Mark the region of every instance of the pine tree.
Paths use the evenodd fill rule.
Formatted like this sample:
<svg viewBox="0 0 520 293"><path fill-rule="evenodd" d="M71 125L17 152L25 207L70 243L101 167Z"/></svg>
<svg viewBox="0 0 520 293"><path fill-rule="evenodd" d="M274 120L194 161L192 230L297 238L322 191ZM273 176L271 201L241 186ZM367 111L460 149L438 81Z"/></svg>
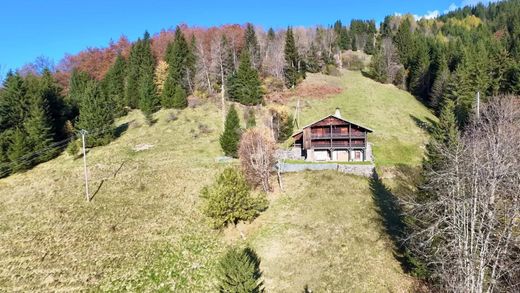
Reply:
<svg viewBox="0 0 520 293"><path fill-rule="evenodd" d="M138 39L132 46L129 57L128 62L126 81L125 94L126 105L131 108L135 109L138 108L140 95L139 91L140 85L140 75L142 43L141 39Z"/></svg>
<svg viewBox="0 0 520 293"><path fill-rule="evenodd" d="M175 37L173 42L168 45L165 59L168 63L168 72L161 98L161 103L163 107L168 108L174 107L174 103L173 101L176 95L177 89L179 86L183 88L184 94L189 88L189 79L188 75L190 63L194 57L190 57L190 49L179 26L175 31ZM178 97L181 96L179 92ZM183 106L176 106L181 108Z"/></svg>
<svg viewBox="0 0 520 293"><path fill-rule="evenodd" d="M39 152L38 157L31 163L35 164L49 160L57 154L57 150L50 147L54 141L55 134L53 128L52 118L49 112L49 107L48 102L40 88L39 90L32 95L29 115L24 124L27 135L26 142L30 150L35 152Z"/></svg>
<svg viewBox="0 0 520 293"><path fill-rule="evenodd" d="M261 63L261 59L260 50L255 30L252 24L248 23L246 26L245 35L245 45L244 49L248 51L251 61L253 67L258 70L260 67Z"/></svg>
<svg viewBox="0 0 520 293"><path fill-rule="evenodd" d="M234 105L232 105L229 110L226 117L224 132L220 135L220 145L226 156L228 156L236 158L238 154L237 155L238 145L240 140L241 132L239 117Z"/></svg>
<svg viewBox="0 0 520 293"><path fill-rule="evenodd" d="M351 45L352 51L356 51L358 50L357 45L357 40L356 35L353 35L352 38L352 42L351 42L352 44Z"/></svg>
<svg viewBox="0 0 520 293"><path fill-rule="evenodd" d="M320 58L318 53L318 49L315 45L314 42L312 42L306 57L306 68L307 72L316 73L320 72L322 67Z"/></svg>
<svg viewBox="0 0 520 293"><path fill-rule="evenodd" d="M366 54L373 55L375 51L374 42L374 34L370 33L367 38L366 44L364 50Z"/></svg>
<svg viewBox="0 0 520 293"><path fill-rule="evenodd" d="M375 49L369 66L371 75L373 79L379 82L384 83L388 82L388 70L387 72L388 65L386 62L385 54L381 39L379 37L377 40Z"/></svg>
<svg viewBox="0 0 520 293"><path fill-rule="evenodd" d="M142 41L142 52L140 68L139 87L139 106L149 121L151 120L151 116L154 112L158 110L159 105L159 101L157 95L157 91L156 86L154 82L155 60L152 53L151 46L151 41L147 32L145 32L145 35Z"/></svg>
<svg viewBox="0 0 520 293"><path fill-rule="evenodd" d="M409 83L409 88L411 93L420 98L426 99L429 90L430 84L430 61L429 48L426 42L426 40L421 37L417 37L414 41L415 45L414 48L412 60L410 64Z"/></svg>
<svg viewBox="0 0 520 293"><path fill-rule="evenodd" d="M178 84L175 89L174 98L173 96L172 102L172 106L173 108L182 109L186 108L188 105L187 95L183 87L179 84Z"/></svg>
<svg viewBox="0 0 520 293"><path fill-rule="evenodd" d="M305 70L301 66L302 61L299 56L296 46L293 32L291 26L287 30L286 34L285 49L284 47L285 61L284 74L286 82L287 87L294 88L299 82L305 78Z"/></svg>
<svg viewBox="0 0 520 293"><path fill-rule="evenodd" d="M42 97L46 102L48 106L48 114L49 120L52 124L53 132L54 139L61 139L67 136L63 127L67 120L67 115L69 110L61 93L62 89L59 85L57 81L52 74L49 69L44 69L44 70L40 79L40 89Z"/></svg>
<svg viewBox="0 0 520 293"><path fill-rule="evenodd" d="M228 80L228 92L230 99L245 105L256 105L262 103L262 91L260 79L259 79L257 70L252 67L248 51L243 49L240 59L240 64L237 72L231 75Z"/></svg>
<svg viewBox="0 0 520 293"><path fill-rule="evenodd" d="M231 248L221 260L219 265L218 274L219 283L218 288L218 292L254 293L264 292L263 288L262 273L260 270L260 260L254 251L249 248L241 249Z"/></svg>
<svg viewBox="0 0 520 293"><path fill-rule="evenodd" d="M446 90L449 82L450 74L447 63L447 61L443 56L439 56L436 61L437 65L437 69L436 76L433 83L431 90L430 97L430 106L440 112L439 106L443 103L443 99L446 93Z"/></svg>
<svg viewBox="0 0 520 293"><path fill-rule="evenodd" d="M77 129L83 129L88 131L87 144L90 147L98 146L108 144L114 137L114 131L113 126L114 118L110 99L105 95L96 81L90 81L85 88L85 93L80 105L79 120L77 124Z"/></svg>
<svg viewBox="0 0 520 293"><path fill-rule="evenodd" d="M9 146L8 154L7 155L9 159L10 163L10 169L14 172L23 171L29 169L31 165L31 161L32 157L28 156L31 150L29 144L26 139L27 135L21 128L16 128L13 132Z"/></svg>
<svg viewBox="0 0 520 293"><path fill-rule="evenodd" d="M72 72L69 83L69 89L67 97L67 103L69 104L70 108L66 114L67 118L72 119L78 115L79 107L87 84L92 78L85 72L81 71L75 68Z"/></svg>
<svg viewBox="0 0 520 293"><path fill-rule="evenodd" d="M28 113L28 103L26 103L26 94L27 90L26 85L22 77L17 73L15 74L9 73L4 83L4 88L0 92L0 132L9 128L22 127L24 119L25 119Z"/></svg>
<svg viewBox="0 0 520 293"><path fill-rule="evenodd" d="M120 55L118 55L115 60L115 61L108 71L103 80L103 89L106 95L113 101L115 118L121 116L125 114L124 107L126 106L126 102L124 94L125 88L126 66L126 62L124 58Z"/></svg>
<svg viewBox="0 0 520 293"><path fill-rule="evenodd" d="M452 149L458 145L459 141L459 135L456 117L455 114L455 103L451 100L445 100L439 119L439 123L435 127L432 133L431 139L426 148L426 157L425 168L431 171L438 170L445 162L442 161L443 156L440 152L444 149Z"/></svg>
<svg viewBox="0 0 520 293"><path fill-rule="evenodd" d="M413 38L411 30L411 24L407 17L401 23L397 32L394 38L394 43L396 44L398 51L401 63L407 67L408 67L413 57Z"/></svg>

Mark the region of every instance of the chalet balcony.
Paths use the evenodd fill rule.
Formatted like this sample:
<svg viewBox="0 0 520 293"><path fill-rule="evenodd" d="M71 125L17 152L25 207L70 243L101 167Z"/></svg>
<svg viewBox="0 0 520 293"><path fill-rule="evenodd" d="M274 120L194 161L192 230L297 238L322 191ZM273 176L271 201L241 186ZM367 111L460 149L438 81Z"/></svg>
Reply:
<svg viewBox="0 0 520 293"><path fill-rule="evenodd" d="M329 143L321 143L317 144L312 142L311 147L314 149L321 149L340 148L365 148L367 144L363 143L354 143L354 142L350 144L347 142L331 142L333 143L327 142Z"/></svg>
<svg viewBox="0 0 520 293"><path fill-rule="evenodd" d="M364 139L366 138L364 134L351 134L353 135L338 133L327 133L325 134L312 134L311 137L312 140L329 139Z"/></svg>

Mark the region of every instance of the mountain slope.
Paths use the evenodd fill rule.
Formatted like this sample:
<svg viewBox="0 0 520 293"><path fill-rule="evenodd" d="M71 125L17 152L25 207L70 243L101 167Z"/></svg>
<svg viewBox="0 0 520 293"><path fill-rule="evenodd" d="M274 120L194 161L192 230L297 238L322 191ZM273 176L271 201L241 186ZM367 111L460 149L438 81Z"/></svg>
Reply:
<svg viewBox="0 0 520 293"><path fill-rule="evenodd" d="M129 291L158 289L203 292L214 287L214 267L227 245L243 242L237 229L241 229L247 242L259 251L268 290L272 291L301 290L306 283L312 289L339 291L349 288L355 291L408 291L413 280L404 274L393 254L393 246L383 227L375 192L367 179L332 173L304 173L285 176L286 192L276 191L270 195L271 207L257 221L221 232L210 229L199 209L199 192L204 185L209 184L225 165L217 163L215 158L221 155L218 140L221 125L219 109L210 101L182 111L164 110L156 114L157 122L151 126L146 125L141 114L137 110L117 122L122 132L120 137L107 146L91 149L87 156L90 175L90 189L95 195L91 204L84 201L82 159L72 160L66 153L23 174L16 174L0 181L0 287L8 291L61 290L78 290L88 288L103 290ZM382 167L420 163L421 147L428 135L414 123L414 116L424 121L434 118L419 102L403 91L373 82L354 72L346 72L342 77L310 75L306 83L333 84L345 88L343 93L327 98L307 99L309 105L302 112L302 122L306 123L332 112L336 106L341 107L344 117L373 128L375 132L370 139L374 144L377 163ZM139 144L154 145L149 149L137 152L132 149Z"/></svg>

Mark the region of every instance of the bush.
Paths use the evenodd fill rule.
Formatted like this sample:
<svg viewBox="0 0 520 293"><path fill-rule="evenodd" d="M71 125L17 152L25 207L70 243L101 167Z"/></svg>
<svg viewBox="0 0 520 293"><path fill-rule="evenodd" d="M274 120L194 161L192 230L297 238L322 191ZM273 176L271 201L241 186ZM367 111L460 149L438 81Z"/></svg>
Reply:
<svg viewBox="0 0 520 293"><path fill-rule="evenodd" d="M237 170L233 168L226 168L219 176L214 184L206 187L202 190L201 197L205 199L205 203L203 209L203 213L212 219L212 225L216 228L221 228L230 223L235 224L240 220L249 221L253 220L259 213L267 208L268 202L264 195L252 196L249 185L241 173Z"/></svg>
<svg viewBox="0 0 520 293"><path fill-rule="evenodd" d="M253 293L264 292L263 288L262 273L259 268L260 262L259 258L253 250L249 248L239 249L231 248L221 260L218 269L218 282L219 280L218 291L221 292Z"/></svg>
<svg viewBox="0 0 520 293"><path fill-rule="evenodd" d="M66 150L69 155L73 158L77 158L76 157L78 154L79 150L78 141L76 140L71 140L68 145Z"/></svg>

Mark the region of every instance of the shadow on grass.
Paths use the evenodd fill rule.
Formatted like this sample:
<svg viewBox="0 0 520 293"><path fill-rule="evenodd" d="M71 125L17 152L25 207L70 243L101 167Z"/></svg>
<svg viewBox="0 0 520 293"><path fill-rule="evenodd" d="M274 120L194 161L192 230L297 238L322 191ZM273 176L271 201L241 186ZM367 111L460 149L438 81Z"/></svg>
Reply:
<svg viewBox="0 0 520 293"><path fill-rule="evenodd" d="M410 114L410 116L411 118L418 127L424 130L429 134L432 134L437 124L436 123L436 122L429 118L426 118L426 121L423 120L415 116Z"/></svg>
<svg viewBox="0 0 520 293"><path fill-rule="evenodd" d="M377 207L377 211L380 217L384 230L388 235L392 241L393 245L395 249L394 253L394 257L400 262L401 266L405 272L410 273L414 268L414 267L406 253L406 249L403 243L403 240L406 236L406 227L402 209L396 196L383 182L379 177L375 169L369 181L372 197Z"/></svg>
<svg viewBox="0 0 520 293"><path fill-rule="evenodd" d="M132 121L128 122L127 122L120 125L115 128L114 131L115 138L119 138L120 137L128 130L130 123L134 122Z"/></svg>

